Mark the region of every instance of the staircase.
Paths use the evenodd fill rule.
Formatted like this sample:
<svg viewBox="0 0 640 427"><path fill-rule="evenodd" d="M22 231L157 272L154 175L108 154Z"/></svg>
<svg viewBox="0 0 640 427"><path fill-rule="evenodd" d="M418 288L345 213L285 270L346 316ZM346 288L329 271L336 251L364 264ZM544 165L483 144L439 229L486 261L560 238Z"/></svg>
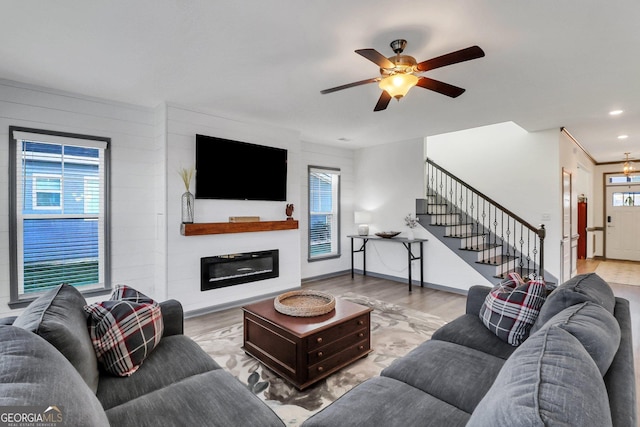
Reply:
<svg viewBox="0 0 640 427"><path fill-rule="evenodd" d="M416 200L416 214L420 223L448 247L488 280L493 283L498 283L507 277L510 272L518 272L523 278L530 275L545 278L544 262L544 242L545 232L544 225L536 227L528 223L496 202L462 181L427 158L426 164L427 182L427 193L425 198Z"/></svg>

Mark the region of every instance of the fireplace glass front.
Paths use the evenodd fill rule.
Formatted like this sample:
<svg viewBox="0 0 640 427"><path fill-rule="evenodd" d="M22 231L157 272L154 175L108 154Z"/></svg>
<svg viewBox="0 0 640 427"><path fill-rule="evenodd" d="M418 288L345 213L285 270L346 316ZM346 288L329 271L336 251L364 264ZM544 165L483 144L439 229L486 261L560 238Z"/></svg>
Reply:
<svg viewBox="0 0 640 427"><path fill-rule="evenodd" d="M201 290L203 291L272 278L279 277L279 250L269 250L256 252L230 254L201 258Z"/></svg>

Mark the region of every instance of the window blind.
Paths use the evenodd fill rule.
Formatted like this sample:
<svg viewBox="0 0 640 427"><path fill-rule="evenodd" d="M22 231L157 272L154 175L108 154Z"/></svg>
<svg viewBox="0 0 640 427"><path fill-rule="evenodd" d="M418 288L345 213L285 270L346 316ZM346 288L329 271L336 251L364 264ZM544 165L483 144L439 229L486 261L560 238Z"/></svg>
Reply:
<svg viewBox="0 0 640 427"><path fill-rule="evenodd" d="M316 259L339 255L339 185L340 171L335 169L309 167L308 179L309 197L309 259Z"/></svg>
<svg viewBox="0 0 640 427"><path fill-rule="evenodd" d="M15 253L18 298L30 296L50 289L62 283L67 283L83 290L105 288L106 180L106 157L107 141L53 134L19 131L13 131L15 145L15 171L12 182L15 196L12 215L16 228L14 249Z"/></svg>

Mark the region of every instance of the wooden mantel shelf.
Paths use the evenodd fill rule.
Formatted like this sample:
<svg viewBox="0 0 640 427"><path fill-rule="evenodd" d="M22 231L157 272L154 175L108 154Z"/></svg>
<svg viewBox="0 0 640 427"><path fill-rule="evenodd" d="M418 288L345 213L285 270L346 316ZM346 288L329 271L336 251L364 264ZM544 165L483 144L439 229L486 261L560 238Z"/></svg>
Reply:
<svg viewBox="0 0 640 427"><path fill-rule="evenodd" d="M220 234L251 232L287 230L298 229L298 220L284 220L282 221L268 221L246 222L232 222L210 223L203 223L181 224L181 234L185 236Z"/></svg>

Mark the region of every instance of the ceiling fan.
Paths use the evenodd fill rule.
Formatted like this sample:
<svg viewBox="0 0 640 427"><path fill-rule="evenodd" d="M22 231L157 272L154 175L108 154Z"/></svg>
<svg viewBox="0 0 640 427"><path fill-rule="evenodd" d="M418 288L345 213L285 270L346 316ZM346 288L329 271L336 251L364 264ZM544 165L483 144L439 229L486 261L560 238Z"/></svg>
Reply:
<svg viewBox="0 0 640 427"><path fill-rule="evenodd" d="M370 83L378 82L380 87L383 91L373 111L380 111L386 109L392 97L398 99L403 98L412 86L417 86L434 91L453 98L460 96L466 90L440 81L417 75L419 73L465 61L480 58L485 56L484 52L478 45L456 51L418 63L412 56L402 55L407 43L403 38L391 42L390 46L396 55L387 58L373 48L355 50L355 52L374 63L380 67L380 76L343 85L321 91L322 95L353 87Z"/></svg>

